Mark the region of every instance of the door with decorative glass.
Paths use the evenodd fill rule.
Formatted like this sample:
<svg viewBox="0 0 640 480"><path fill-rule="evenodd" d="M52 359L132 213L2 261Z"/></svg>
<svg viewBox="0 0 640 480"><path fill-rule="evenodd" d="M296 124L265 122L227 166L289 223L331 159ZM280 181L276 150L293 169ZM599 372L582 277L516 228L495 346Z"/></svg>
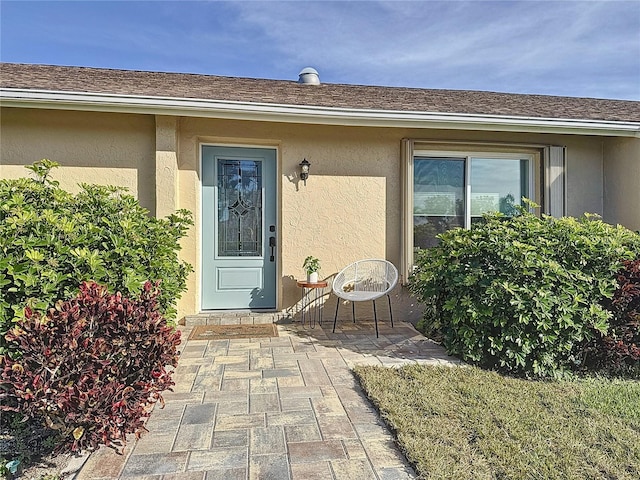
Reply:
<svg viewBox="0 0 640 480"><path fill-rule="evenodd" d="M204 145L202 149L202 309L232 309L275 308L276 304L276 172L276 150L263 148L220 147Z"/></svg>

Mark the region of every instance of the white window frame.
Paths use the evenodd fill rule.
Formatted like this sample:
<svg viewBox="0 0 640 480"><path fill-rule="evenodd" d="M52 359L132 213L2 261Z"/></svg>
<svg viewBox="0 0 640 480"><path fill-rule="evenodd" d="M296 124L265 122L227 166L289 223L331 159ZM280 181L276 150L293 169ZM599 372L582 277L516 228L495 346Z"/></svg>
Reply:
<svg viewBox="0 0 640 480"><path fill-rule="evenodd" d="M486 158L525 159L529 160L529 198L536 203L543 205L543 212L558 216L562 215L566 204L565 193L566 171L566 155L565 148L534 144L519 144L488 142L475 142L403 139L401 146L401 163L403 183L402 205L401 280L405 285L413 268L414 246L413 224L414 220L414 158L419 157L441 157L465 159L465 228L471 228L471 208L470 159L474 157ZM561 177L561 181L555 181L555 194L550 188L550 181ZM557 205L553 209L549 205Z"/></svg>

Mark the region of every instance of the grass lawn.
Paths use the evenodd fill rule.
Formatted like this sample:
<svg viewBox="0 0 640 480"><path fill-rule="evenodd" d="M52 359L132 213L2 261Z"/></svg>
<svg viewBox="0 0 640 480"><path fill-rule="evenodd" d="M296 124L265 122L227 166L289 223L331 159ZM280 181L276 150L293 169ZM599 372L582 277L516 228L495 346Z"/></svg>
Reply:
<svg viewBox="0 0 640 480"><path fill-rule="evenodd" d="M640 479L640 382L599 379L550 381L532 381L506 377L474 367L434 367L413 365L397 369L365 366L357 367L355 372L367 394L379 409L384 419L397 434L399 444L423 479Z"/></svg>

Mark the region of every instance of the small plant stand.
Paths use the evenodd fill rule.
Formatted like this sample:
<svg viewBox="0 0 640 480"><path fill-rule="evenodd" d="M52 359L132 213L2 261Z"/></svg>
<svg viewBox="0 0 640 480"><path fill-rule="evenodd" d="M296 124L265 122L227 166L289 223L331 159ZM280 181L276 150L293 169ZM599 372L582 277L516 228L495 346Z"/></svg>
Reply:
<svg viewBox="0 0 640 480"><path fill-rule="evenodd" d="M304 328L305 318L311 328L315 328L316 322L320 325L322 325L322 317L323 305L320 299L324 293L324 289L329 285L327 281L310 282L304 281L297 281L297 286L302 288L302 303L301 324ZM314 298L310 298L314 292Z"/></svg>

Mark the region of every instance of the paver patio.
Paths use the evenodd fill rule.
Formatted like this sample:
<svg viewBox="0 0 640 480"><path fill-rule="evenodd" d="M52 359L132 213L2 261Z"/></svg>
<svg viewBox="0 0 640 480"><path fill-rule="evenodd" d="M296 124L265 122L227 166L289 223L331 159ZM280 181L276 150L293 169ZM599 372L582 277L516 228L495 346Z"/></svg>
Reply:
<svg viewBox="0 0 640 480"><path fill-rule="evenodd" d="M175 390L165 394L166 407L154 410L147 424L149 432L140 439L127 445L124 455L117 455L112 449L102 449L92 454L76 477L80 480L123 479L167 480L240 479L262 480L365 479L394 480L416 478L415 474L395 445L394 439L362 392L350 369L357 364L394 366L409 362L440 364L458 364L458 360L448 356L440 346L423 337L408 323L396 322L394 329L384 323L380 323L380 337L376 339L373 322L342 323L335 334L331 332L332 322L327 322L313 329L303 328L296 322L287 321L278 325L279 337L224 340L186 340L192 327L181 327L183 338L181 358L174 374Z"/></svg>

